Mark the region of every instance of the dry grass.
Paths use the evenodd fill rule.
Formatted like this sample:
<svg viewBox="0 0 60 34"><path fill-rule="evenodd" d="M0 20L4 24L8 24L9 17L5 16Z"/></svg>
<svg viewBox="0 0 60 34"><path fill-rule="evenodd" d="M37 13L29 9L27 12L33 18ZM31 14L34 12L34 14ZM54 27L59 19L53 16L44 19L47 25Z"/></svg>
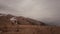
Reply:
<svg viewBox="0 0 60 34"><path fill-rule="evenodd" d="M5 25L7 26L0 26L0 28L2 32L0 32L2 34L60 34L60 27L58 27L52 26L54 27L50 26L43 26L31 25L7 25L9 26Z"/></svg>

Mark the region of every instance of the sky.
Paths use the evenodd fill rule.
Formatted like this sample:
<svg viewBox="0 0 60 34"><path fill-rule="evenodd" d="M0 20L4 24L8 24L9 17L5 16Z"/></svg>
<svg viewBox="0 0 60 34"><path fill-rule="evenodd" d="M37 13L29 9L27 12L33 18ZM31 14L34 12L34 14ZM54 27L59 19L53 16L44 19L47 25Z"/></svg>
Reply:
<svg viewBox="0 0 60 34"><path fill-rule="evenodd" d="M60 0L0 0L0 13L10 14L18 16L22 16L27 17L38 20L50 25L55 25L60 26Z"/></svg>

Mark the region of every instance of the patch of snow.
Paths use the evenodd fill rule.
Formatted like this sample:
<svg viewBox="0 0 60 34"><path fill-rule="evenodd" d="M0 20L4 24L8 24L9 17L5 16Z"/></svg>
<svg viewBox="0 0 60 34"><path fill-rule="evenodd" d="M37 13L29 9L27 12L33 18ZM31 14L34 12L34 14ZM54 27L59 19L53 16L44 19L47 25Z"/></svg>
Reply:
<svg viewBox="0 0 60 34"><path fill-rule="evenodd" d="M11 21L16 24L17 24L17 20L16 17L12 17L11 19L10 17L10 21Z"/></svg>
<svg viewBox="0 0 60 34"><path fill-rule="evenodd" d="M14 17L10 18L11 21L15 21L16 19L16 17Z"/></svg>

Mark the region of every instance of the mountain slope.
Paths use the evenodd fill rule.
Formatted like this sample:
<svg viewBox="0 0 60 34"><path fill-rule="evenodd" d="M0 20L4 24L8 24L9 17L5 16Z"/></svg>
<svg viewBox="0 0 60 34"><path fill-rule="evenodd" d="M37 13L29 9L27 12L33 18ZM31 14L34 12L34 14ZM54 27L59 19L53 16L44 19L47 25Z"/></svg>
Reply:
<svg viewBox="0 0 60 34"><path fill-rule="evenodd" d="M43 22L39 21L29 18L28 18L21 16L15 16L8 14L0 14L0 25L5 25L9 24L14 25L16 24L21 25L45 25Z"/></svg>

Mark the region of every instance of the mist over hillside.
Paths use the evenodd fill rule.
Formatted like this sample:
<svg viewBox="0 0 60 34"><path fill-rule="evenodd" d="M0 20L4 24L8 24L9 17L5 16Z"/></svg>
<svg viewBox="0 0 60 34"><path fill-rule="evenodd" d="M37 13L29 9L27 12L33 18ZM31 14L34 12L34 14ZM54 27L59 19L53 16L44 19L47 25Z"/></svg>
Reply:
<svg viewBox="0 0 60 34"><path fill-rule="evenodd" d="M42 21L43 22L50 25L55 25L60 26L60 0L0 0L0 13L9 14L10 14L18 16L22 16L31 18Z"/></svg>

